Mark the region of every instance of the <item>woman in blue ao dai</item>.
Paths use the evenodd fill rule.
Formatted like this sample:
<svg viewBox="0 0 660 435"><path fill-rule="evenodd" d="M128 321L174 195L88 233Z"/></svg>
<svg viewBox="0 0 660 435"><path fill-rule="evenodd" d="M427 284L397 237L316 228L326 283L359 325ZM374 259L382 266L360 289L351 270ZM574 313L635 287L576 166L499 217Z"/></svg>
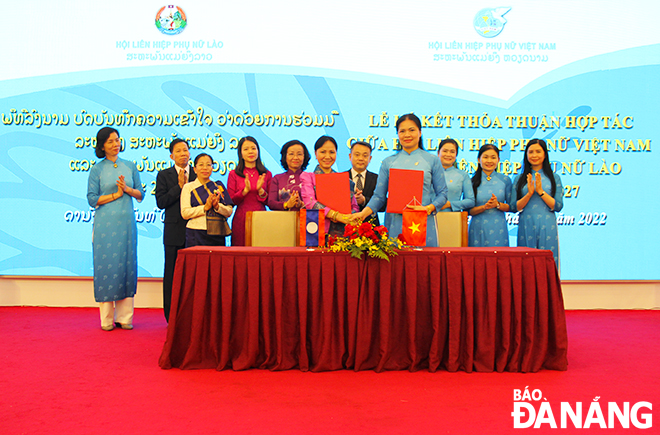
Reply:
<svg viewBox="0 0 660 435"><path fill-rule="evenodd" d="M499 164L499 149L490 143L481 147L478 154L479 166L472 179L472 183L477 205L470 210L472 217L469 228L468 237L468 245L472 247L484 247L509 246L509 236L505 214L509 209L512 184L510 178L497 172Z"/></svg>
<svg viewBox="0 0 660 435"><path fill-rule="evenodd" d="M559 268L559 246L555 212L560 211L563 207L563 188L560 177L552 171L549 160L547 145L544 140L532 139L528 143L526 148L522 174L518 175L513 183L512 198L512 211L520 211L517 241L518 246L550 250L553 254L555 262Z"/></svg>
<svg viewBox="0 0 660 435"><path fill-rule="evenodd" d="M90 171L87 194L88 204L96 209L93 227L93 237L94 295L100 306L101 326L103 330L111 331L116 325L124 329L132 329L134 308L133 300L137 285L137 229L134 210L133 199L142 200L144 192L138 171L134 163L117 157L122 147L118 131L110 127L104 127L96 134L96 157L102 158Z"/></svg>
<svg viewBox="0 0 660 435"><path fill-rule="evenodd" d="M438 156L445 171L445 179L447 187L447 201L440 211L443 212L459 212L471 209L475 204L474 191L472 187L471 180L467 172L461 170L456 167L456 160L458 152L458 144L454 139L448 138L441 141L438 152Z"/></svg>
<svg viewBox="0 0 660 435"><path fill-rule="evenodd" d="M434 214L443 207L447 199L447 190L443 168L438 158L424 150L421 129L421 122L417 116L411 113L399 117L396 123L397 134L402 149L395 154L383 160L379 173L377 186L371 199L365 208L360 212L352 215L353 220L363 220L371 216L374 210L379 210L385 205L389 189L389 177L390 169L399 169L418 170L424 172L421 205L408 206L408 208L427 212L427 218L426 247L437 247L437 237ZM385 213L385 224L391 237L396 237L402 233L403 217L401 213Z"/></svg>

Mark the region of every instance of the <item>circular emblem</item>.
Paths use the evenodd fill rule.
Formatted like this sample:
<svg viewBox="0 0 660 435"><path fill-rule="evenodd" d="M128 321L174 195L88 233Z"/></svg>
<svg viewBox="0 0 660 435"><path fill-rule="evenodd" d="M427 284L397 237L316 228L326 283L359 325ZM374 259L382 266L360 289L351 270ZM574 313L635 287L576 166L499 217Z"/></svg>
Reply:
<svg viewBox="0 0 660 435"><path fill-rule="evenodd" d="M318 229L318 224L314 222L309 222L306 227L307 232L311 234L313 234L317 233Z"/></svg>
<svg viewBox="0 0 660 435"><path fill-rule="evenodd" d="M511 7L502 7L498 8L488 8L480 10L475 16L473 23L475 30L482 36L488 38L493 38L501 33L507 21L503 16L510 11Z"/></svg>
<svg viewBox="0 0 660 435"><path fill-rule="evenodd" d="M181 33L187 25L186 15L180 7L172 5L168 5L161 8L156 15L155 24L158 29L163 33L167 35L175 35Z"/></svg>

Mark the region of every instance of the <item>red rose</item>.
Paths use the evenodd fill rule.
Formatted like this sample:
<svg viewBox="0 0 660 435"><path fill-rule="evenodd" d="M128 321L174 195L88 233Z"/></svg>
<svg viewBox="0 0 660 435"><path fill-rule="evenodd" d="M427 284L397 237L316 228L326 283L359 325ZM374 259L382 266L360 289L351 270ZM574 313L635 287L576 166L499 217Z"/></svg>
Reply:
<svg viewBox="0 0 660 435"><path fill-rule="evenodd" d="M367 222L361 224L358 230L360 236L364 236L369 232L373 232L372 229L373 228L371 224Z"/></svg>
<svg viewBox="0 0 660 435"><path fill-rule="evenodd" d="M351 235L355 231L355 227L353 225L349 224L348 224L345 226L344 237L347 237Z"/></svg>
<svg viewBox="0 0 660 435"><path fill-rule="evenodd" d="M381 225L378 226L373 229L380 234L381 236L387 234L387 229L385 226Z"/></svg>

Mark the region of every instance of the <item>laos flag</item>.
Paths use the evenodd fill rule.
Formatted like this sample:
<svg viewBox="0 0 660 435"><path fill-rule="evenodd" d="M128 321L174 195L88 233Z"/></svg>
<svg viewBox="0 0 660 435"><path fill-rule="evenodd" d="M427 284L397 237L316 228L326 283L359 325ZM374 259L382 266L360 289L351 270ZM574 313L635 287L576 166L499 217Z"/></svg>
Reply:
<svg viewBox="0 0 660 435"><path fill-rule="evenodd" d="M299 218L300 226L299 236L300 238L300 246L306 246L310 247L325 246L325 224L324 220L325 216L324 210L309 210L301 209Z"/></svg>

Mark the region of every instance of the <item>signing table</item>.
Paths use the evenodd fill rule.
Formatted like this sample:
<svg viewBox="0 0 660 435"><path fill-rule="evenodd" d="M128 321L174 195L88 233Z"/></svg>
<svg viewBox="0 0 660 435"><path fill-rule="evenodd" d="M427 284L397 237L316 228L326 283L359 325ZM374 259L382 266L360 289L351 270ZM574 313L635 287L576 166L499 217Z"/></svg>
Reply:
<svg viewBox="0 0 660 435"><path fill-rule="evenodd" d="M196 247L180 251L175 271L170 318L166 340L159 362L161 368L236 370L255 368L282 370L297 368L304 371L321 371L343 369L366 370L419 370L536 372L541 369L567 370L567 334L560 282L551 252L525 248L430 248L401 252L389 261L351 258L348 253L333 253L301 248Z"/></svg>

